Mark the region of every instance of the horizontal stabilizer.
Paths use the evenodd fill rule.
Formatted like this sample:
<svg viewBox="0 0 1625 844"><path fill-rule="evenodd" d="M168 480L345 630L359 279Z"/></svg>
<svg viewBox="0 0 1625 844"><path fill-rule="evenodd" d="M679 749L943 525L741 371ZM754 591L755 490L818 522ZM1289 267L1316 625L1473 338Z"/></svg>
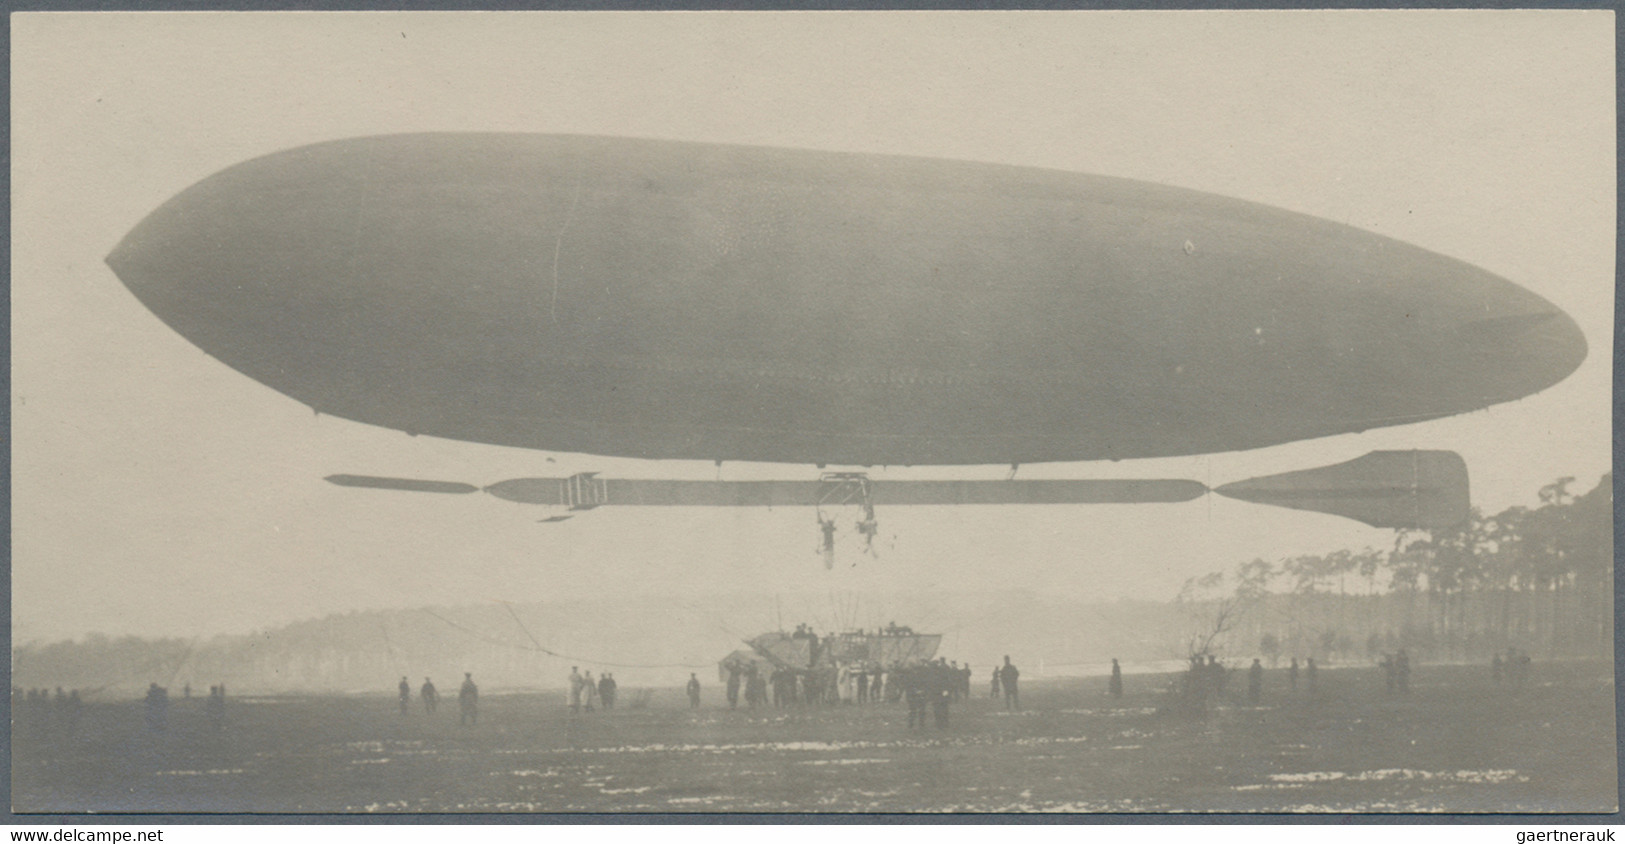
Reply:
<svg viewBox="0 0 1625 844"><path fill-rule="evenodd" d="M324 478L330 482L341 486L423 492L465 494L479 491L479 487L463 483L427 480L342 474L336 474Z"/></svg>
<svg viewBox="0 0 1625 844"><path fill-rule="evenodd" d="M1429 529L1455 526L1468 518L1469 492L1467 468L1460 455L1450 451L1374 451L1354 460L1330 466L1255 478L1216 487L1218 494L1250 502L1321 512L1350 518L1375 527Z"/></svg>

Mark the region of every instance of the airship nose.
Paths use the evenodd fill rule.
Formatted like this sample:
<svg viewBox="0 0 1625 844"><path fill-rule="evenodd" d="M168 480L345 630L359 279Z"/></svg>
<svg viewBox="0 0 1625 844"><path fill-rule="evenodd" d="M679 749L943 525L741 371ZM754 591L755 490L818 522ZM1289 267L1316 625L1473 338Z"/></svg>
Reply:
<svg viewBox="0 0 1625 844"><path fill-rule="evenodd" d="M1562 380L1580 366L1589 350L1583 333L1572 317L1541 300L1525 312L1466 320L1458 326L1454 340L1463 365L1492 376L1479 385L1481 397L1492 402L1515 399L1546 388Z"/></svg>
<svg viewBox="0 0 1625 844"><path fill-rule="evenodd" d="M301 213L303 203L227 173L188 189L148 215L107 255L105 262L131 293L159 319L200 348L238 371L313 405L318 402L309 395L308 375L353 356L353 345L343 331L360 298L296 258L299 244L333 222L313 210Z"/></svg>

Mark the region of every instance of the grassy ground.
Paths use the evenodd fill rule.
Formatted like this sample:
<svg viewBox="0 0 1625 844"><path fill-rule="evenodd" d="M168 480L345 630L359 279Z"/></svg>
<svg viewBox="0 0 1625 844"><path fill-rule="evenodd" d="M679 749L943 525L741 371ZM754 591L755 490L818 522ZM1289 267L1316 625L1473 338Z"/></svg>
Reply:
<svg viewBox="0 0 1625 844"><path fill-rule="evenodd" d="M1322 671L1315 694L1288 689L1285 671L1269 672L1261 705L1228 695L1202 719L1166 714L1168 676L1130 676L1122 700L1107 698L1102 679L1024 682L1022 712L1010 712L979 687L973 700L954 706L949 728L910 732L902 705L747 711L719 709L720 688L707 688L707 705L691 712L680 690L656 690L646 708L570 715L558 695L486 695L477 728L459 728L454 702L431 717L416 708L403 718L389 697L233 699L220 732L211 729L202 700L175 701L164 733L147 730L140 701L87 705L74 736L28 721L16 723L12 772L13 810L76 812L746 811L1559 812L1613 811L1618 801L1612 666L1605 663L1538 664L1527 688L1513 691L1491 683L1487 667L1417 666L1409 696L1388 695L1375 668ZM1229 685L1244 689L1245 677L1236 672Z"/></svg>

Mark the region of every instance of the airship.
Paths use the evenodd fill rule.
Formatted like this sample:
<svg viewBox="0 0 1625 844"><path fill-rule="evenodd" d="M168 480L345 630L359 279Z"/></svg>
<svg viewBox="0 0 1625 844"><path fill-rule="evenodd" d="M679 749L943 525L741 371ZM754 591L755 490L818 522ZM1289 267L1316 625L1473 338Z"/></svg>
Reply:
<svg viewBox="0 0 1625 844"><path fill-rule="evenodd" d="M1213 194L1113 177L978 162L627 138L528 134L430 133L339 140L282 151L232 166L186 189L143 219L106 258L118 278L159 318L219 361L321 413L416 434L539 450L632 458L858 466L1000 465L1161 457L1244 450L1450 416L1525 397L1560 381L1584 360L1587 345L1574 320L1540 296L1471 264L1336 222ZM514 479L484 489L509 500L587 507L616 504L911 503L1182 501L1208 491L1195 481L874 481L857 471L780 484L637 481L598 478ZM1376 524L1421 524L1466 514L1465 469L1451 452L1379 452L1346 465L1230 484L1226 495L1348 515ZM466 493L480 486L335 474L340 485ZM1444 508L1421 516L1424 497Z"/></svg>

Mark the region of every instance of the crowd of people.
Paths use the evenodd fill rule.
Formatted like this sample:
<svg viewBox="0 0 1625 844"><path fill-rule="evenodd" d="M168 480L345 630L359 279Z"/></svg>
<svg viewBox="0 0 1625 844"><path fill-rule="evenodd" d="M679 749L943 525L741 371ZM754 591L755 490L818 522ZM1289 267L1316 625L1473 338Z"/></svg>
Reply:
<svg viewBox="0 0 1625 844"><path fill-rule="evenodd" d="M11 702L13 721L18 727L35 734L67 738L77 734L85 706L79 689L65 690L57 686L53 697L51 690L12 688ZM152 682L142 698L144 724L154 733L168 730L171 704L169 689ZM209 727L217 731L223 726L225 713L225 685L210 686L204 709ZM192 688L187 683L182 696L190 701Z"/></svg>
<svg viewBox="0 0 1625 844"><path fill-rule="evenodd" d="M884 666L874 663L828 665L799 669L769 663L745 662L727 663L726 700L729 709L750 708L906 703L908 729L924 729L928 719L941 729L948 725L950 705L971 698L973 667L938 658ZM33 734L71 736L77 731L84 705L79 691L12 688L13 721ZM1190 655L1187 670L1176 678L1173 689L1178 706L1199 710L1226 691L1231 671L1213 654ZM592 673L573 666L568 679L568 702L571 713L615 709L618 689L612 672L595 679ZM1510 648L1492 655L1492 682L1520 688L1528 683L1532 661L1529 654ZM1010 710L1020 710L1019 669L1007 655L992 671L990 696ZM1378 660L1387 693L1409 694L1412 668L1408 651L1401 649ZM155 732L167 730L170 705L169 690L153 682L143 698L146 727ZM458 692L459 724L477 725L479 689L468 672ZM1301 674L1311 695L1316 693L1318 666L1312 656L1301 665L1294 656L1285 671L1291 690L1297 692ZM225 720L226 689L223 684L211 686L205 708L211 727L218 730ZM1256 657L1246 670L1246 700L1258 705L1263 697L1265 668ZM438 710L439 694L431 678L426 677L415 692L425 714L432 717ZM1113 657L1105 694L1115 699L1124 695L1123 671L1118 660ZM409 715L414 689L404 675L397 686L400 715ZM702 683L692 672L685 688L690 708L701 707ZM817 635L803 624L792 637L817 641ZM912 635L907 629L892 625L877 632L881 635ZM189 683L182 692L186 699L192 697Z"/></svg>
<svg viewBox="0 0 1625 844"><path fill-rule="evenodd" d="M465 672L465 678L459 689L458 699L460 725L468 726L478 723L478 687L473 680L471 672ZM426 715L433 716L438 712L439 695L437 688L429 677L425 677L418 693L420 702ZM397 687L400 715L407 716L410 711L412 696L412 687L407 677L402 676Z"/></svg>
<svg viewBox="0 0 1625 844"><path fill-rule="evenodd" d="M772 706L776 708L846 704L861 705L907 702L909 729L923 729L929 718L940 728L948 724L950 704L970 699L973 674L973 667L943 658L885 666L870 664L828 666L800 669L778 666L765 671L755 663L735 663L727 666L728 676L724 687L728 708ZM1018 708L1018 669L1005 657L1005 664L996 670L996 694L1004 697L1009 707ZM691 706L699 706L699 680L692 674L688 687Z"/></svg>
<svg viewBox="0 0 1625 844"><path fill-rule="evenodd" d="M49 690L42 688L24 690L18 687L12 687L11 706L14 721L34 733L64 737L72 736L77 730L82 714L82 702L78 688L65 693L62 687L56 687L54 698Z"/></svg>
<svg viewBox="0 0 1625 844"><path fill-rule="evenodd" d="M577 666L573 666L568 680L569 686L569 706L572 713L591 712L598 708L609 710L615 707L618 686L611 673L605 673L598 680L594 680L591 671L582 672Z"/></svg>

